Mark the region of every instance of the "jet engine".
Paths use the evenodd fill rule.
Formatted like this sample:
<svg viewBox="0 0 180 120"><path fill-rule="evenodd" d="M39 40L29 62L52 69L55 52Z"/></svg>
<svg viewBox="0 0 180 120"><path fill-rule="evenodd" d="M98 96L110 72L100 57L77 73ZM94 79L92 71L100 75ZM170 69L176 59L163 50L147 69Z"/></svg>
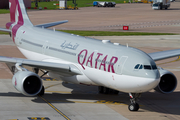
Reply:
<svg viewBox="0 0 180 120"><path fill-rule="evenodd" d="M166 94L166 93L170 93L174 91L177 85L177 80L174 74L171 72L162 68L158 67L160 74L161 79L160 77L160 81L159 85L154 89L158 92L160 92Z"/></svg>
<svg viewBox="0 0 180 120"><path fill-rule="evenodd" d="M17 71L19 72L15 73L12 79L12 83L13 85L18 91L27 96L34 96L36 95L41 91L42 87L42 81L40 77L36 74L30 71Z"/></svg>

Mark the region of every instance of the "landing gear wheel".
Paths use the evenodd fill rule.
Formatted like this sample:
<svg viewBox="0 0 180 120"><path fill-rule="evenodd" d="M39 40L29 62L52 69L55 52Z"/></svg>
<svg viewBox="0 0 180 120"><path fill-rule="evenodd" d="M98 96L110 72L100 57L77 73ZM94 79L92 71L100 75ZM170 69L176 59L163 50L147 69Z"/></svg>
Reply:
<svg viewBox="0 0 180 120"><path fill-rule="evenodd" d="M131 97L130 101L131 103L128 107L129 110L132 111L138 111L139 107L139 104L135 102L139 99L138 98L142 97L141 96L141 93L131 93L133 94L129 93L130 99Z"/></svg>
<svg viewBox="0 0 180 120"><path fill-rule="evenodd" d="M137 103L131 103L128 107L129 110L132 111L138 111L139 107L139 104Z"/></svg>
<svg viewBox="0 0 180 120"><path fill-rule="evenodd" d="M42 86L42 88L39 94L37 95L42 95L40 96L44 95L45 91L44 86Z"/></svg>

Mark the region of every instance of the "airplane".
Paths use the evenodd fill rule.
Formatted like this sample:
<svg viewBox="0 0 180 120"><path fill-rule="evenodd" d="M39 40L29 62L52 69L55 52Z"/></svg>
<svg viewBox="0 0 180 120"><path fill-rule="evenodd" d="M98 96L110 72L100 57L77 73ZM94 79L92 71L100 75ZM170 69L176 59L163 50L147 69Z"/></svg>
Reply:
<svg viewBox="0 0 180 120"><path fill-rule="evenodd" d="M102 94L110 94L110 91L116 94L120 91L122 92L129 93L130 99L130 103L128 107L129 111L138 111L139 107L137 101L140 97L142 93L149 91L153 89L164 94L173 92L177 85L177 80L175 75L169 71L156 66L155 60L156 61L173 57L180 55L180 49L171 50L151 53L148 54L138 49L112 42L108 40L99 40L95 39L53 30L51 29L45 29L50 27L68 22L67 20L37 25L32 24L26 12L23 0L9 0L10 10L10 18L11 22L6 23L6 28L0 28L0 31L8 32L14 43L17 47L27 59L7 57L5 56L0 56L0 62L4 62L6 64L13 74L12 83L15 88L24 95L29 96L44 95L44 88L42 80L42 76L38 75L39 71L43 69L44 75L47 75L53 78L59 79L65 82L74 83L74 84L93 85L98 86L98 92ZM23 66L29 66L33 68L33 72L28 70Z"/></svg>

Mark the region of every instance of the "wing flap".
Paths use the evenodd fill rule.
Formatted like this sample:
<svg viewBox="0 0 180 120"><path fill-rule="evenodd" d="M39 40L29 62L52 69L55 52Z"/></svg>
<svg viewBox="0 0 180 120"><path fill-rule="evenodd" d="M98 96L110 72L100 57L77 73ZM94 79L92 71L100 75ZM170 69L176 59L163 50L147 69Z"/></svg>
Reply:
<svg viewBox="0 0 180 120"><path fill-rule="evenodd" d="M69 21L67 20L62 20L64 21L60 21L49 23L47 23L34 26L36 27L42 27L47 28L61 24L66 23Z"/></svg>
<svg viewBox="0 0 180 120"><path fill-rule="evenodd" d="M49 71L55 72L60 74L64 74L72 76L73 75L80 75L82 74L80 70L75 66L72 64L55 63L49 62L39 61L24 59L18 58L14 58L2 56L0 56L0 62L10 63L12 64L21 63L24 67L24 65L27 66L34 67L42 69L46 69L44 70Z"/></svg>
<svg viewBox="0 0 180 120"><path fill-rule="evenodd" d="M173 50L161 51L159 52L149 53L150 57L155 61L161 60L174 57L179 56L180 56L180 49L175 49Z"/></svg>
<svg viewBox="0 0 180 120"><path fill-rule="evenodd" d="M11 30L3 28L0 28L0 31L7 32L11 33Z"/></svg>

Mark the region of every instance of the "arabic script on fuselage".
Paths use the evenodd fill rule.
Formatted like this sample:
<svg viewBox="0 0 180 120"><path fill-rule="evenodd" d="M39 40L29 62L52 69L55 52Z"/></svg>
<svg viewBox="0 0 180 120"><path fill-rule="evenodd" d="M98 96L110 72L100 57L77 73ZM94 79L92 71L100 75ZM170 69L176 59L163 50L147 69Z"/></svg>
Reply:
<svg viewBox="0 0 180 120"><path fill-rule="evenodd" d="M76 50L79 45L78 43L73 44L70 42L63 41L65 42L61 44L62 49L67 49Z"/></svg>

